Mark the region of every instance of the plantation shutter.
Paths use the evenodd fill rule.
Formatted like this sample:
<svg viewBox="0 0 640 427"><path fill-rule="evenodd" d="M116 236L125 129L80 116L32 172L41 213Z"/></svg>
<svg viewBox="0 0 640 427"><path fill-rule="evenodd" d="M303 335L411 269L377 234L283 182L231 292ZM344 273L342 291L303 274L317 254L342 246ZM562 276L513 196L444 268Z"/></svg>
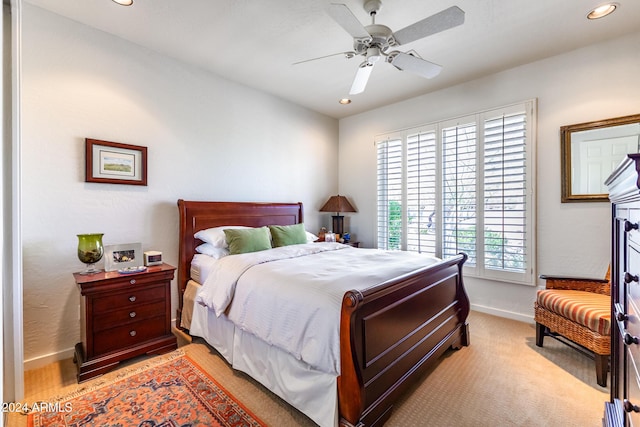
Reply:
<svg viewBox="0 0 640 427"><path fill-rule="evenodd" d="M442 128L442 256L445 258L453 256L460 252L465 252L469 257L467 264L472 267L476 264L477 254L476 246L477 234L476 230L477 216L476 201L477 193L477 170L476 149L477 141L475 120Z"/></svg>
<svg viewBox="0 0 640 427"><path fill-rule="evenodd" d="M377 222L378 226L377 245L378 249L397 250L401 249L403 224L402 219L403 153L403 146L401 138L381 140L376 143L377 149Z"/></svg>
<svg viewBox="0 0 640 427"><path fill-rule="evenodd" d="M526 112L489 118L484 121L484 262L485 268L498 270L526 272L526 242L527 220L526 191Z"/></svg>
<svg viewBox="0 0 640 427"><path fill-rule="evenodd" d="M407 204L406 219L407 227L406 236L407 250L424 253L436 256L437 204L436 173L436 131L410 133L407 137Z"/></svg>
<svg viewBox="0 0 640 427"><path fill-rule="evenodd" d="M463 117L380 135L376 141L377 157L378 248L414 251L449 259L462 251L468 255L464 273L469 276L515 283L535 285L535 235L534 231L535 217L535 158L532 153L534 148L536 111L535 99Z"/></svg>

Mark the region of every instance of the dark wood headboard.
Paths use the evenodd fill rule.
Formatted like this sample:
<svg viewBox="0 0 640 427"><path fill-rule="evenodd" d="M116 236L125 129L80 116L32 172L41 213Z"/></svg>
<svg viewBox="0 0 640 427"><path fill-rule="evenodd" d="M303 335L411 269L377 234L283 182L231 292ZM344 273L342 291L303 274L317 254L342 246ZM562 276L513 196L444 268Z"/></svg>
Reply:
<svg viewBox="0 0 640 427"><path fill-rule="evenodd" d="M302 203L276 203L187 201L180 199L178 205L180 221L179 226L179 245L178 278L179 303L177 324L180 324L181 313L183 304L183 294L190 277L190 265L195 253L195 248L203 242L193 237L196 232L208 228L227 225L237 225L257 227L271 225L291 225L303 222L303 208Z"/></svg>

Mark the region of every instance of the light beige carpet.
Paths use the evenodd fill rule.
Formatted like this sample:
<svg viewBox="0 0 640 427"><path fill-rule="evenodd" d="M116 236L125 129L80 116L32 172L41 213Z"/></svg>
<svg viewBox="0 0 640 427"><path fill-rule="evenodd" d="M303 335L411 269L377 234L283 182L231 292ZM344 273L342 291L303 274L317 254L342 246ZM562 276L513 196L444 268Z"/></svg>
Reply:
<svg viewBox="0 0 640 427"><path fill-rule="evenodd" d="M548 337L542 350L535 346L535 329L532 325L475 312L470 315L471 346L446 353L439 363L400 400L386 426L464 427L493 426L574 426L578 427L600 426L605 402L608 398L608 389L597 386L594 361ZM200 340L180 347L257 416L271 426L314 426L310 420L242 373L233 371L219 355ZM75 390L111 380L127 369L135 369L165 355L147 360L138 361L97 379L79 385L75 383L75 367L70 359L25 373L27 399L31 402L69 393ZM11 414L8 426L26 426L26 416Z"/></svg>

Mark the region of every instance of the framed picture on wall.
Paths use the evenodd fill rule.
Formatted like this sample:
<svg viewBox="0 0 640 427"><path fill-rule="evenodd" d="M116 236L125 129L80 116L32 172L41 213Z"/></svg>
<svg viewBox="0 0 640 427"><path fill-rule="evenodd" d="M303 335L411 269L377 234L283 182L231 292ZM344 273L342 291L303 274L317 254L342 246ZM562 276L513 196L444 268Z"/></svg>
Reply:
<svg viewBox="0 0 640 427"><path fill-rule="evenodd" d="M85 170L85 182L120 184L137 185L147 186L147 147L133 145L86 138L85 141L86 161Z"/></svg>
<svg viewBox="0 0 640 427"><path fill-rule="evenodd" d="M105 253L105 271L127 270L132 268L144 266L144 261L141 243L130 243L126 244L105 245L104 251Z"/></svg>

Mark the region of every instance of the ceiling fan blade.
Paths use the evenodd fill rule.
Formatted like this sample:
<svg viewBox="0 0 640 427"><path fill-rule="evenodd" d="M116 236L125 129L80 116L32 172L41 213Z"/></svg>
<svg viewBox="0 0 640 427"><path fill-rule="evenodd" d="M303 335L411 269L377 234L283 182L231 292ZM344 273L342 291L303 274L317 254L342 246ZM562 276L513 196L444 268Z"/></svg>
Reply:
<svg viewBox="0 0 640 427"><path fill-rule="evenodd" d="M349 8L345 4L332 3L327 10L328 14L345 30L355 39L362 40L360 39L370 40L371 37L362 24L353 14Z"/></svg>
<svg viewBox="0 0 640 427"><path fill-rule="evenodd" d="M358 69L350 90L349 94L351 95L358 94L364 91L365 88L374 65L367 62L365 62L360 65Z"/></svg>
<svg viewBox="0 0 640 427"><path fill-rule="evenodd" d="M442 69L442 66L422 59L413 55L401 52L392 52L389 56L388 61L397 68L403 71L408 71L423 77L430 79L438 75Z"/></svg>
<svg viewBox="0 0 640 427"><path fill-rule="evenodd" d="M425 37L460 25L464 23L465 13L461 9L456 6L451 7L397 31L393 35L396 42L400 45L406 44Z"/></svg>
<svg viewBox="0 0 640 427"><path fill-rule="evenodd" d="M313 61L327 58L339 55L343 55L346 59L350 59L356 56L356 52L350 51L346 52L341 52L323 56L313 58L300 61L294 63L291 65L296 65Z"/></svg>

